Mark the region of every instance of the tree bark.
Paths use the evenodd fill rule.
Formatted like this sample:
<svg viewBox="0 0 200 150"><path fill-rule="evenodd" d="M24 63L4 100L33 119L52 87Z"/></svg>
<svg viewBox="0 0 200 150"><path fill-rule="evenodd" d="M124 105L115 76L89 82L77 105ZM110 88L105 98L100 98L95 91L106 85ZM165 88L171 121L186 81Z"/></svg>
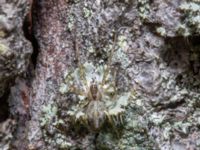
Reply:
<svg viewBox="0 0 200 150"><path fill-rule="evenodd" d="M2 140L1 145L5 145L11 149L50 150L54 149L85 150L107 150L160 149L175 150L200 149L200 132L199 71L200 45L199 30L200 2L194 0L189 2L176 0L172 1L151 0L99 0L95 1L63 0L34 0L18 11L22 21L27 14L29 26L25 25L24 32L29 35L25 36L32 42L33 50L32 58L30 58L30 47L25 39L17 41L25 41L24 49L29 48L27 57L23 56L24 62L29 60L29 65L24 65L21 73L5 79L7 86L1 79L2 70L0 70L0 80L4 90L0 95L9 102L10 117L4 120L0 126L9 126L8 133L13 134L7 143ZM97 68L102 65L108 65L110 72L117 72L115 81L116 95L120 95L124 92L131 93L127 106L123 109L123 123L119 126L114 123L109 124L109 110L102 109L102 113L107 112L108 121L103 121L104 126L96 131L91 130L91 127L80 126L70 120L69 111L76 103L78 95L67 92L62 93L62 85L68 86L70 82L66 79L67 72L74 72L86 63L92 63ZM17 27L16 32L20 32L20 39L23 32ZM1 59L1 44L0 47L0 69L2 64ZM16 83L11 87L12 80ZM31 4L33 8L28 10ZM89 99L88 93L85 99ZM8 1L2 4L7 5ZM19 71L14 67L15 72ZM16 37L15 32L11 32ZM17 51L18 56L21 51ZM95 95L91 92L94 99Z"/></svg>

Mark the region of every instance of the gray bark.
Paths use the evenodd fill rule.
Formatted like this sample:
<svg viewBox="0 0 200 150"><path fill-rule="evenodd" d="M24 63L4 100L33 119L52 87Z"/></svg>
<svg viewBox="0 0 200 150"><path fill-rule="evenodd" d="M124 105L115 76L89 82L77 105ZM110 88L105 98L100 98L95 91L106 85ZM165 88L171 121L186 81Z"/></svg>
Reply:
<svg viewBox="0 0 200 150"><path fill-rule="evenodd" d="M18 21L12 29L4 27L9 16L0 19L0 45L0 69L0 97L8 97L10 108L11 117L0 124L10 126L8 133L12 134L6 143L5 138L0 142L2 146L7 146L11 149L64 149L111 150L156 149L177 150L200 149L200 131L199 72L200 12L200 4L198 0L189 1L169 0L98 0L94 1L64 0L48 0L44 1L34 0L32 11L33 18L32 27L34 39L37 43L34 48L37 57L32 63L30 57L31 49L30 44L23 38L22 25L23 19L27 15L30 4L23 1L10 3L3 1L1 7L6 12L5 6L17 6L14 21ZM102 127L94 131L87 123L81 125L70 120L69 112L79 99L77 94L71 94L62 89L63 84L67 87L70 83L66 78L66 72L72 71L73 74L83 64L93 62L95 67L108 64L111 72L116 72L115 86L116 90L115 95L122 95L124 91L132 93L127 105L123 110L123 123L118 126L108 118L103 121ZM15 64L21 68L14 67L7 70L3 68L5 49L5 44L14 55ZM10 41L10 36L1 37L1 30L10 33L15 42ZM102 114L106 111L107 117L111 114L108 107L100 110ZM15 78L15 86L10 85ZM5 94L8 89L12 89L9 94ZM27 70L27 60L30 64ZM89 94L85 98L89 100ZM3 127L0 131L3 135ZM81 88L85 86L78 84ZM15 127L14 133L11 131Z"/></svg>

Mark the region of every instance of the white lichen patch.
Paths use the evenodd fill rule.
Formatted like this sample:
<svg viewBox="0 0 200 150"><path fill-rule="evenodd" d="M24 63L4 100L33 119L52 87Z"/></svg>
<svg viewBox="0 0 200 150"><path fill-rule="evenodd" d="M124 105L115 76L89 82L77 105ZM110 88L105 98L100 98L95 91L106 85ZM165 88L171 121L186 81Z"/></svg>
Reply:
<svg viewBox="0 0 200 150"><path fill-rule="evenodd" d="M112 63L120 63L122 68L127 68L131 62L129 59L128 55L126 53L128 50L129 46L127 41L128 41L127 37L122 35L118 37L117 46L118 47L114 52L111 57L112 57Z"/></svg>
<svg viewBox="0 0 200 150"><path fill-rule="evenodd" d="M91 63L86 62L72 72L70 72L64 76L65 82L60 88L60 92L63 94L66 93L70 93L75 94L78 100L77 104L73 105L68 111L68 114L75 123L79 123L85 125L91 129L96 130L100 129L106 122L112 125L123 124L123 115L125 111L128 104L130 98L131 92L118 93L117 88L115 82L115 73L112 73L111 69L107 65L103 65L95 66Z"/></svg>
<svg viewBox="0 0 200 150"><path fill-rule="evenodd" d="M61 149L69 149L72 145L69 140L65 134L63 134L62 126L66 125L65 124L64 120L61 119L63 118L59 118L58 114L59 110L58 106L54 103L46 105L42 109L42 114L40 119L40 125L42 128L43 137L46 143L51 144Z"/></svg>
<svg viewBox="0 0 200 150"><path fill-rule="evenodd" d="M148 0L138 0L138 7L139 15L142 20L144 20L148 18L150 7L150 3L149 5L150 1Z"/></svg>
<svg viewBox="0 0 200 150"><path fill-rule="evenodd" d="M156 30L157 33L162 36L166 36L166 29L163 27L158 27Z"/></svg>
<svg viewBox="0 0 200 150"><path fill-rule="evenodd" d="M40 125L43 126L44 126L50 122L51 122L51 119L52 121L54 117L54 119L57 118L57 114L58 108L55 106L51 104L50 104L46 106L44 106L42 110L43 110L43 114L44 114L42 118L40 118Z"/></svg>
<svg viewBox="0 0 200 150"><path fill-rule="evenodd" d="M194 34L199 35L200 31L200 4L195 2L185 2L181 4L179 8L181 12L183 15L183 19L182 24L178 25L177 30L177 32L181 35L185 36L186 37L192 34Z"/></svg>

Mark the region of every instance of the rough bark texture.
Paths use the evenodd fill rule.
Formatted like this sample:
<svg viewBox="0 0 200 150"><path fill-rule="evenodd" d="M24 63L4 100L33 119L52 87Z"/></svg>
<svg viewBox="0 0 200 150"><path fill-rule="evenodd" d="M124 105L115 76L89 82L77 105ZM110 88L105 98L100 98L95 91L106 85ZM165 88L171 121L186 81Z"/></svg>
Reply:
<svg viewBox="0 0 200 150"><path fill-rule="evenodd" d="M23 93L15 93L14 98L18 97L18 101L13 101L9 103L10 107L10 112L8 105L8 100L10 96L10 87L15 84L15 79L19 77L26 76L26 69L27 69L32 51L31 43L25 39L24 34L22 29L24 20L29 10L30 6L29 2L25 0L15 0L11 1L7 0L1 0L0 3L0 104L0 111L1 109L0 116L0 149L7 149L11 148L10 144L12 139L14 140L13 132L17 129L15 128L18 123L18 118L24 118L20 116L22 110L25 110L25 103L24 99L20 99ZM10 114L17 114L15 115L9 115ZM23 112L26 113L28 112Z"/></svg>
<svg viewBox="0 0 200 150"><path fill-rule="evenodd" d="M4 27L8 22L8 16L0 20L0 96L4 101L9 100L11 116L15 119L8 119L0 124L0 133L5 134L10 133L9 140L1 138L1 146L6 146L12 149L47 149L92 150L96 149L103 150L131 150L140 149L149 150L153 149L174 150L200 149L200 96L199 92L200 84L199 62L200 58L200 4L199 0L188 1L182 0L134 0L99 0L93 1L81 0L34 0L32 11L33 21L32 25L33 31L33 36L32 40L35 52L31 61L30 57L31 47L22 35L22 23L29 7L24 1L16 2L3 1L1 6L0 15L6 13L4 5L16 6L18 10L15 14L18 22L12 29ZM103 64L109 65L112 71L116 72L116 88L118 93L127 92L133 93L123 114L123 124L119 126L105 121L105 125L96 132L87 127L78 125L70 120L69 111L77 100L78 95L63 91L63 83L66 87L69 83L65 81L67 72L74 70L87 62L91 62L97 67ZM21 68L14 68L4 69L5 57L7 49L17 57L12 57ZM34 62L34 67L26 71L28 75L20 77L18 72L24 72L27 67L27 60ZM16 79L10 94L3 91L8 91L12 79ZM9 131L4 132L3 125L9 126ZM10 42L11 34L14 41ZM12 132L14 126L16 129Z"/></svg>

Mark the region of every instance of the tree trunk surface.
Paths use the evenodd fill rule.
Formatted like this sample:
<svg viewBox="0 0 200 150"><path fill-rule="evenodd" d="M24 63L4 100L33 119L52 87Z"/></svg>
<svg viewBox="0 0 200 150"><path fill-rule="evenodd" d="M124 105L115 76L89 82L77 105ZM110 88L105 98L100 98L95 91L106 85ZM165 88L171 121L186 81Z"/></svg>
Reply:
<svg viewBox="0 0 200 150"><path fill-rule="evenodd" d="M74 150L189 150L200 149L200 35L200 0L172 0L99 0L93 1L81 0L22 0L16 1L0 0L0 109L0 149L5 150L9 149L30 150L55 150L59 149Z"/></svg>

